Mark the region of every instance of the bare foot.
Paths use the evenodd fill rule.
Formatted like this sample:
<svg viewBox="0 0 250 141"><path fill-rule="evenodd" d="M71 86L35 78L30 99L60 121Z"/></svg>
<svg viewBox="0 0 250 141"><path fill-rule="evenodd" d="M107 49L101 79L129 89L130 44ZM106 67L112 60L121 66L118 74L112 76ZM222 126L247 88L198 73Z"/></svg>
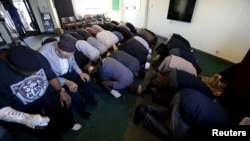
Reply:
<svg viewBox="0 0 250 141"><path fill-rule="evenodd" d="M143 85L139 84L137 90L136 94L137 93L139 95L141 95L143 90L142 86Z"/></svg>

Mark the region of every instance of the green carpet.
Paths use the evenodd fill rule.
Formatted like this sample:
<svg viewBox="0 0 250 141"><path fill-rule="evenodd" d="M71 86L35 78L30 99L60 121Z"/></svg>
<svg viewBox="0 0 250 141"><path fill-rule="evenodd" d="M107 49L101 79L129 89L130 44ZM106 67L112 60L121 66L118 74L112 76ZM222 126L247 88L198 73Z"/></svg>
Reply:
<svg viewBox="0 0 250 141"><path fill-rule="evenodd" d="M197 50L195 50L194 53L194 55L202 69L202 71L200 75L208 76L212 76L214 74L222 71L228 68L233 65L233 63L216 57L205 53Z"/></svg>
<svg viewBox="0 0 250 141"><path fill-rule="evenodd" d="M63 141L160 141L160 139L145 129L144 129L142 125L134 125L132 121L133 112L136 105L140 103L157 104L151 102L151 96L148 95L143 98L138 96L134 94L129 93L124 90L120 92L127 97L124 99L116 99L98 85L96 83L93 90L97 99L100 104L96 107L92 106L88 106L87 110L95 116L91 119L82 119L75 111L75 120L83 125L83 127L80 131L76 132L71 131L65 134ZM227 68L231 66L232 63L225 61L199 51L195 50L194 54L198 62L202 69L201 75L205 75L210 76ZM41 41L41 37L35 37L39 40L33 40L36 38L27 39L28 43L31 47L35 49L40 45ZM36 141L36 138L32 137L23 134L16 140L19 141L25 140L28 141ZM142 82L144 86L147 84L150 77L150 70L146 76L144 80L136 80ZM159 39L157 46L161 41Z"/></svg>
<svg viewBox="0 0 250 141"><path fill-rule="evenodd" d="M95 95L99 103L100 104L96 107L89 106L87 109L90 112L94 114L94 116L92 119L88 119L86 120L76 115L76 121L80 122L83 126L83 129L78 132L70 132L65 135L64 141L69 141L67 140L76 141L83 141L81 140L88 141L120 141L123 139L124 133L125 132L128 125L128 123L133 111L132 111L136 100L138 96L133 94L128 93L125 91L120 91L125 97L125 99L116 99L100 87L96 86L95 89Z"/></svg>

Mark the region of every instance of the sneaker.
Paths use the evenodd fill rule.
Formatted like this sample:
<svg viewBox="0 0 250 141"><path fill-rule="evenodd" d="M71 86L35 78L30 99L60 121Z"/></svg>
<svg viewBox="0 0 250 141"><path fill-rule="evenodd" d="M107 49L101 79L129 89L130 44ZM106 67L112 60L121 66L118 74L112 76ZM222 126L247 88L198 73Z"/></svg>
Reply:
<svg viewBox="0 0 250 141"><path fill-rule="evenodd" d="M73 131L77 131L81 129L82 127L80 124L76 123L75 123L73 127L70 129Z"/></svg>

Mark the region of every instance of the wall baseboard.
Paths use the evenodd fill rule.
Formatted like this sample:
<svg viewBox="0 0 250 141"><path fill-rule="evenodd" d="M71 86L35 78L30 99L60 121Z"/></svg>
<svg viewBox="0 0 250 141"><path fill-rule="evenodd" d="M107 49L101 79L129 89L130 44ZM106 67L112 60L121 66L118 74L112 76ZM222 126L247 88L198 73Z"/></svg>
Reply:
<svg viewBox="0 0 250 141"><path fill-rule="evenodd" d="M199 54L213 58L217 60L218 61L225 63L229 65L231 65L235 64L235 63L224 59L213 55L197 49L193 48L194 51L199 53ZM164 44L166 44L168 40L169 39L160 35L156 35L158 39L158 41L159 41Z"/></svg>
<svg viewBox="0 0 250 141"><path fill-rule="evenodd" d="M225 63L226 64L231 65L235 64L235 63L224 59L213 55L200 50L193 48L194 51L199 53L199 54L213 58L218 61L221 62Z"/></svg>

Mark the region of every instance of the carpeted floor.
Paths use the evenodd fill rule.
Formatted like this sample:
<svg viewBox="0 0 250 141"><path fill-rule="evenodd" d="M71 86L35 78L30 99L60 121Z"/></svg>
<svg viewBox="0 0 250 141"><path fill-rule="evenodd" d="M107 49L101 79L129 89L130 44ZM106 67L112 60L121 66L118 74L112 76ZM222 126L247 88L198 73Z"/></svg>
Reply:
<svg viewBox="0 0 250 141"><path fill-rule="evenodd" d="M94 114L94 117L91 119L83 119L77 115L75 111L75 118L77 122L82 123L83 127L80 131L76 132L71 131L65 134L63 141L160 141L160 139L144 128L141 124L135 125L132 120L134 108L140 103L144 103L156 105L161 106L161 105L157 103L153 103L151 100L151 95L145 95L145 97L141 97L137 95L128 93L125 91L121 91L127 98L118 100L114 98L108 93L100 87L98 83L95 83L93 91L95 92L97 100L99 101L99 105L97 107L89 106L87 108L88 111ZM215 73L221 71L226 68L232 65L232 64L201 52L195 50L194 54L203 70L201 75L206 75L210 76ZM24 42L34 49L37 49L40 45L43 36L29 37L25 38ZM18 137L16 141L20 141L24 140L29 141L36 141L36 137L31 137L25 134L23 134ZM152 70L149 70L145 78L141 80L137 80L145 86L148 82ZM163 40L158 40L157 45Z"/></svg>

